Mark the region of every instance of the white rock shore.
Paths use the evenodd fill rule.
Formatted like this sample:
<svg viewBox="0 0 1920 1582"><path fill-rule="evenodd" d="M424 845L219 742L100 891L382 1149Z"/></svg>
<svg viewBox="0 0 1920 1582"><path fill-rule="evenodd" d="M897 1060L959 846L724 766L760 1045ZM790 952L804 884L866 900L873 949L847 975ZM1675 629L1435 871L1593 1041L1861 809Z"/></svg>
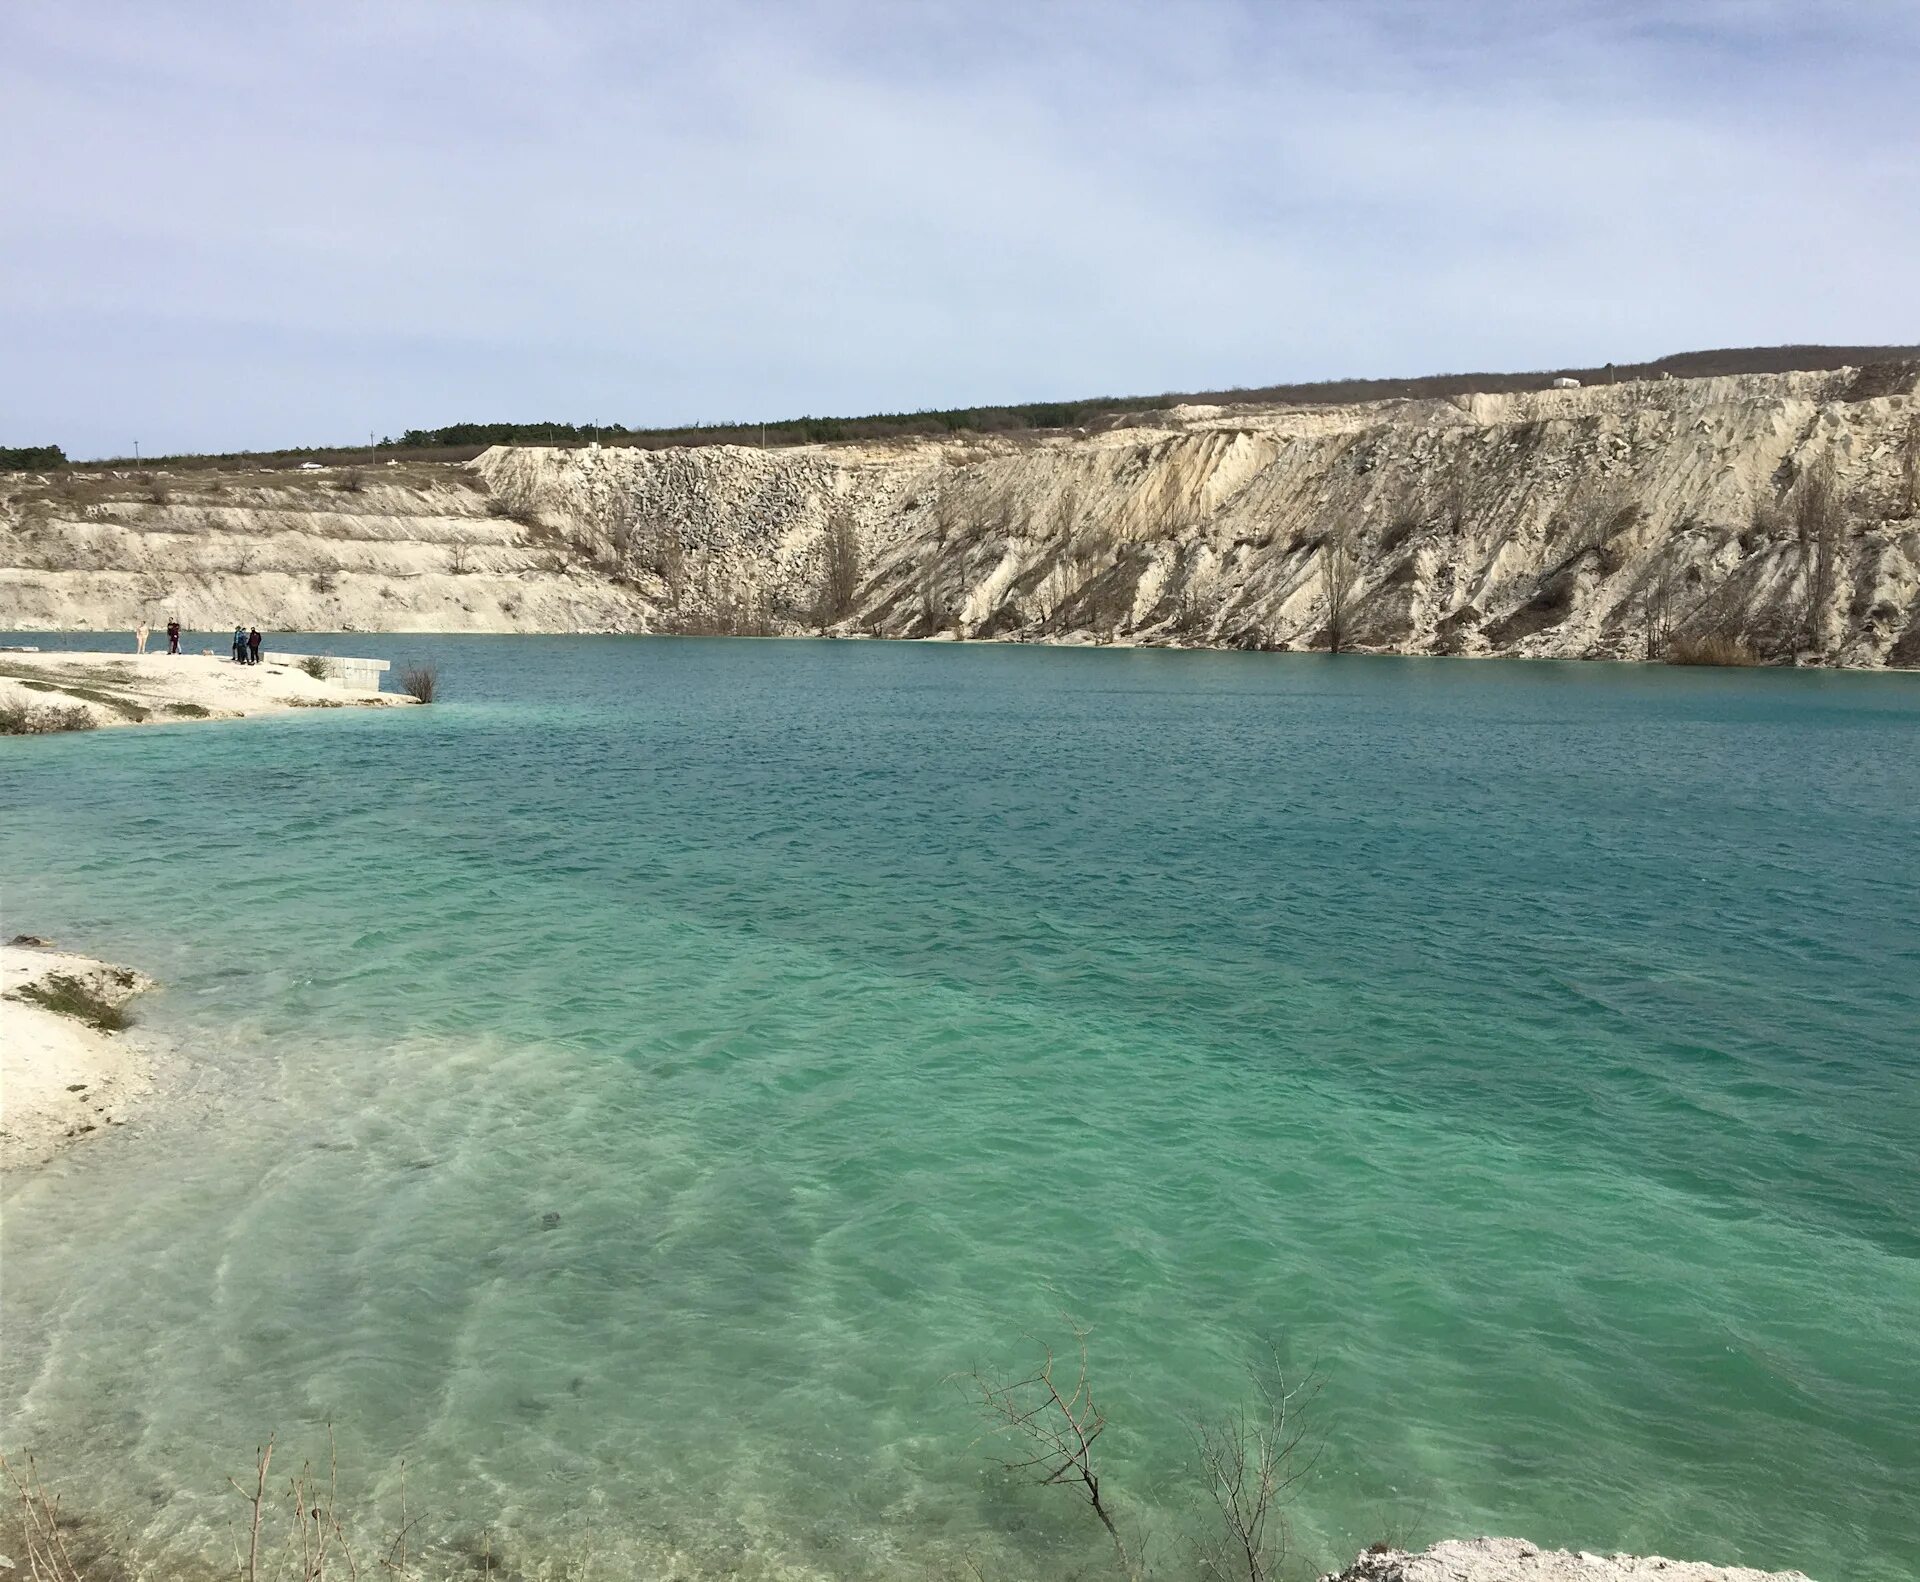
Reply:
<svg viewBox="0 0 1920 1582"><path fill-rule="evenodd" d="M1320 1582L1810 1582L1799 1571L1765 1572L1751 1568L1618 1554L1606 1555L1545 1549L1519 1538L1482 1538L1444 1541L1418 1553L1391 1549L1360 1554L1349 1568L1323 1577Z"/></svg>
<svg viewBox="0 0 1920 1582"><path fill-rule="evenodd" d="M258 665L240 665L222 657L197 654L44 651L28 652L0 650L0 707L84 711L94 727L238 718L316 708L409 706L417 702L411 696L346 685L334 679L313 677L289 661L262 660Z"/></svg>
<svg viewBox="0 0 1920 1582"><path fill-rule="evenodd" d="M63 1148L125 1122L127 1109L151 1088L151 1067L147 1047L124 1031L106 1031L73 1014L47 1007L36 997L72 986L99 1006L117 1009L155 985L142 973L57 949L30 936L19 936L0 947L0 1172L43 1162Z"/></svg>

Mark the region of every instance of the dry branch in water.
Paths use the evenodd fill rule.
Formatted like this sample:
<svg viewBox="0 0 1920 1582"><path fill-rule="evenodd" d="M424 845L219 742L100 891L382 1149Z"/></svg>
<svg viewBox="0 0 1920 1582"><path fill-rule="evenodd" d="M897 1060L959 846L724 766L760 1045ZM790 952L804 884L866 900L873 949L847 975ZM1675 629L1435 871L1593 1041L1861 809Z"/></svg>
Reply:
<svg viewBox="0 0 1920 1582"><path fill-rule="evenodd" d="M991 1430L1007 1438L1026 1454L1017 1453L1001 1462L1008 1471L1029 1474L1042 1484L1072 1489L1085 1499L1106 1530L1129 1578L1138 1571L1103 1498L1094 1447L1107 1421L1094 1399L1088 1371L1087 1330L1063 1313L1062 1318L1073 1333L1078 1365L1064 1395L1056 1376L1057 1359L1052 1348L1043 1344L1044 1360L1035 1372L1016 1378L975 1370L966 1377L969 1391Z"/></svg>
<svg viewBox="0 0 1920 1582"><path fill-rule="evenodd" d="M62 1532L57 1499L49 1495L40 1479L34 1459L29 1455L24 1473L0 1454L0 1469L12 1485L22 1511L21 1539L24 1556L26 1582L83 1582L83 1576L72 1557Z"/></svg>
<svg viewBox="0 0 1920 1582"><path fill-rule="evenodd" d="M1292 1487L1311 1472L1318 1451L1308 1446L1303 1410L1319 1392L1320 1380L1314 1373L1290 1387L1276 1359L1264 1376L1255 1376L1256 1402L1212 1421L1195 1421L1192 1431L1201 1470L1225 1528L1224 1538L1200 1549L1200 1564L1205 1573L1222 1581L1243 1577L1244 1582L1269 1582L1288 1556L1290 1529L1284 1507Z"/></svg>

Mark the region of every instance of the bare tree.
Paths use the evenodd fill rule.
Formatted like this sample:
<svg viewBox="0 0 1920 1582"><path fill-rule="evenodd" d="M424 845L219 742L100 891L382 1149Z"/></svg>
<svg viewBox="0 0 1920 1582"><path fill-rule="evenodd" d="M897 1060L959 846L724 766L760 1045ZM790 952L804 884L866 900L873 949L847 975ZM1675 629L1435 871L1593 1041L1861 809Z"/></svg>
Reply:
<svg viewBox="0 0 1920 1582"><path fill-rule="evenodd" d="M951 541L962 537L968 523L969 513L956 480L950 476L942 478L938 484L930 515L936 545L944 547Z"/></svg>
<svg viewBox="0 0 1920 1582"><path fill-rule="evenodd" d="M1835 590L1846 511L1837 483L1831 458L1824 458L1801 477L1792 501L1792 516L1798 539L1807 588L1803 638L1809 648L1824 649L1829 612Z"/></svg>
<svg viewBox="0 0 1920 1582"><path fill-rule="evenodd" d="M643 550L641 530L637 521L636 481L630 473L613 471L610 464L604 462L585 479L581 496L582 544L585 556L619 575L631 572L637 553Z"/></svg>
<svg viewBox="0 0 1920 1582"><path fill-rule="evenodd" d="M1291 1488L1311 1472L1318 1449L1309 1445L1304 1409L1318 1393L1321 1380L1313 1373L1291 1386L1275 1357L1267 1371L1254 1377L1256 1400L1216 1420L1195 1422L1192 1429L1198 1461L1226 1532L1221 1538L1200 1548L1201 1570L1220 1581L1269 1582L1285 1561L1291 1535L1285 1507Z"/></svg>
<svg viewBox="0 0 1920 1582"><path fill-rule="evenodd" d="M1670 567L1661 567L1649 581L1643 593L1646 651L1645 656L1649 661L1657 658L1664 650L1670 638L1673 624L1674 578Z"/></svg>
<svg viewBox="0 0 1920 1582"><path fill-rule="evenodd" d="M1045 537L1063 543L1071 539L1081 514L1081 492L1078 484L1070 483L1058 495L1049 509Z"/></svg>
<svg viewBox="0 0 1920 1582"><path fill-rule="evenodd" d="M1016 1451L1001 1463L1009 1471L1031 1474L1041 1485L1068 1488L1085 1500L1104 1527L1129 1578L1138 1571L1102 1494L1094 1447L1107 1421L1094 1399L1088 1371L1087 1330L1063 1312L1060 1316L1072 1332L1078 1362L1063 1394L1052 1347L1042 1344L1044 1359L1035 1372L1012 1378L976 1370L966 1377L969 1389L990 1429L1013 1443Z"/></svg>
<svg viewBox="0 0 1920 1582"><path fill-rule="evenodd" d="M853 611L861 574L858 532L850 511L843 505L838 505L830 512L823 534L823 562L819 617L823 627L845 620Z"/></svg>
<svg viewBox="0 0 1920 1582"><path fill-rule="evenodd" d="M677 527L667 525L662 527L659 538L656 569L666 585L670 607L675 621L680 620L687 581L687 561L684 543Z"/></svg>
<svg viewBox="0 0 1920 1582"><path fill-rule="evenodd" d="M1344 652L1348 636L1348 621L1352 576L1347 526L1343 521L1326 534L1321 549L1322 584L1326 607L1328 650L1334 654Z"/></svg>
<svg viewBox="0 0 1920 1582"><path fill-rule="evenodd" d="M1920 416L1911 420L1900 449L1902 515L1909 520L1920 515Z"/></svg>

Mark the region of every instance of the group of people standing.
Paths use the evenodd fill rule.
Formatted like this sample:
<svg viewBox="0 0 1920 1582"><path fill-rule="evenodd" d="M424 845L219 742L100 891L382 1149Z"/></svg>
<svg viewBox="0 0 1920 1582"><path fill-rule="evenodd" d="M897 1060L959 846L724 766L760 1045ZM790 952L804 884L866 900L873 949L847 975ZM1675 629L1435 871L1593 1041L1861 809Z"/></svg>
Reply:
<svg viewBox="0 0 1920 1582"><path fill-rule="evenodd" d="M258 629L236 625L233 635L231 654L233 662L243 664L258 664L261 657L262 635ZM182 627L178 618L169 618L165 628L168 643L167 654L179 655ZM150 634L150 627L143 621L135 627L136 653L145 655Z"/></svg>

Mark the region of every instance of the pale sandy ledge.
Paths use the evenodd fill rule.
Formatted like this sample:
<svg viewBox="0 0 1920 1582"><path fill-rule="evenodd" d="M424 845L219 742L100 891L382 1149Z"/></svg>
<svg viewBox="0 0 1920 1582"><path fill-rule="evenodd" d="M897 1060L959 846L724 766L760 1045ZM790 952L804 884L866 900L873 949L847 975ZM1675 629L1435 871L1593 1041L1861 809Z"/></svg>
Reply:
<svg viewBox="0 0 1920 1582"><path fill-rule="evenodd" d="M1522 1539L1485 1537L1441 1542L1420 1553L1389 1549L1361 1554L1348 1569L1327 1574L1320 1582L1810 1582L1798 1571L1767 1572L1750 1568L1669 1559L1656 1556L1608 1555L1545 1549Z"/></svg>
<svg viewBox="0 0 1920 1582"><path fill-rule="evenodd" d="M152 1088L152 1068L148 1047L125 1031L106 1027L132 998L154 986L153 980L136 971L66 952L22 934L0 948L0 1172L42 1163L67 1147L126 1123L128 1109Z"/></svg>
<svg viewBox="0 0 1920 1582"><path fill-rule="evenodd" d="M84 711L93 727L237 718L325 708L411 706L418 700L405 694L349 685L331 675L315 677L290 659L265 658L257 665L239 665L224 657L199 654L68 652L24 652L0 650L0 709ZM58 722L42 718L39 729L59 729Z"/></svg>

